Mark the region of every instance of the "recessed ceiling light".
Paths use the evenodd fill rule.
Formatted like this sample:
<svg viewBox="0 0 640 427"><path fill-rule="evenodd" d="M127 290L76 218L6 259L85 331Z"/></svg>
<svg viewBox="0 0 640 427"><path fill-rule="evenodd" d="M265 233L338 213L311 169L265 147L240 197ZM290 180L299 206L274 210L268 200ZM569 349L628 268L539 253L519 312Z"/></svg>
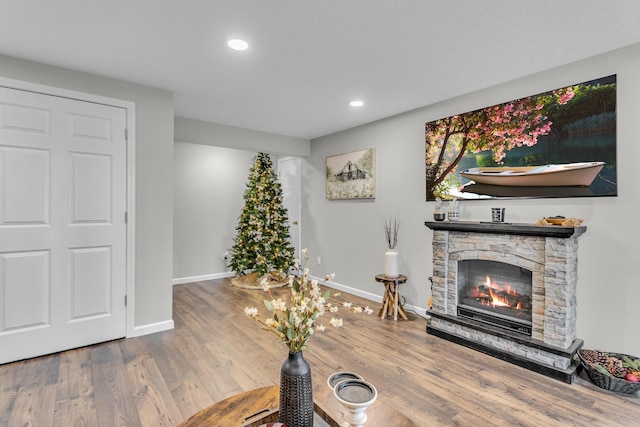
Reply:
<svg viewBox="0 0 640 427"><path fill-rule="evenodd" d="M354 100L350 102L350 106L355 107L360 107L364 105L364 102L360 100Z"/></svg>
<svg viewBox="0 0 640 427"><path fill-rule="evenodd" d="M243 51L248 49L249 45L247 41L240 39L236 38L232 38L227 41L227 45L232 49L239 51Z"/></svg>

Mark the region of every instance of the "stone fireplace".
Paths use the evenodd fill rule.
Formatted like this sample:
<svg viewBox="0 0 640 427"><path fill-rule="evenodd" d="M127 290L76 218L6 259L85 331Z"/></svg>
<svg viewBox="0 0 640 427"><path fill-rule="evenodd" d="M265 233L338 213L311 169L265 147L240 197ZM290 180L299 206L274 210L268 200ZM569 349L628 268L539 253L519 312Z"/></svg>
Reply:
<svg viewBox="0 0 640 427"><path fill-rule="evenodd" d="M586 231L586 227L537 226L521 224L463 222L425 222L426 226L433 230L433 246L432 307L428 312L431 318L427 328L428 333L475 349L518 365L569 383L573 381L579 364L574 356L583 343L576 335L576 309L578 237Z"/></svg>

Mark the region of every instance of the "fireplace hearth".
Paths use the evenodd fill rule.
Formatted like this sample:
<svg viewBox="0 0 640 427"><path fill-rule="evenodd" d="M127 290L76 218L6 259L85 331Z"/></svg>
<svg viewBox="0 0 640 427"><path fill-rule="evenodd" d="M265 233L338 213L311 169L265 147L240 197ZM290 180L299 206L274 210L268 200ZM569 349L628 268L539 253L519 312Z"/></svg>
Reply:
<svg viewBox="0 0 640 427"><path fill-rule="evenodd" d="M431 278L432 308L427 312L431 317L426 333L441 337L568 383L573 382L579 363L574 355L583 343L576 335L577 241L579 236L586 231L586 227L535 226L526 224L501 224L469 222L424 222L433 232L433 274Z"/></svg>

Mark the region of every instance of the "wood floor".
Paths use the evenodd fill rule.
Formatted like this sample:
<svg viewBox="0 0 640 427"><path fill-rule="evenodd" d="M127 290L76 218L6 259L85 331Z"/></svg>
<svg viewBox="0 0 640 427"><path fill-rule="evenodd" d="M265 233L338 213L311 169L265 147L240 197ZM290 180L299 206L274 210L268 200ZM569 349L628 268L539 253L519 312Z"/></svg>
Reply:
<svg viewBox="0 0 640 427"><path fill-rule="evenodd" d="M240 392L278 383L280 366L286 357L286 348L242 313L245 306L255 306L262 310L263 292L232 287L226 279L174 286L174 330L136 338L121 340L0 366L0 426L173 426L210 404ZM356 371L377 387L380 398L423 426L640 426L640 397L608 393L594 386L583 376L571 386L425 333L426 320L410 312L408 321L396 321L341 311L346 326L313 335L305 355L312 367L314 384L324 383L331 373L341 370ZM344 294L335 299L370 304L377 311L377 304Z"/></svg>

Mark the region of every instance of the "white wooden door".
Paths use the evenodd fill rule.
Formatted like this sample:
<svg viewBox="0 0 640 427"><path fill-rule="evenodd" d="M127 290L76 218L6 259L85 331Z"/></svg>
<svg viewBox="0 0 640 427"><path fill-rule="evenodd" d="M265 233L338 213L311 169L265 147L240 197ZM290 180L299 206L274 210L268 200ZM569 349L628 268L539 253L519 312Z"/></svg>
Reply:
<svg viewBox="0 0 640 427"><path fill-rule="evenodd" d="M288 211L288 216L290 228L290 239L295 251L295 257L300 260L301 216L301 189L300 166L300 158L289 158L283 158L278 160L278 173L283 193L283 205Z"/></svg>
<svg viewBox="0 0 640 427"><path fill-rule="evenodd" d="M25 91L0 87L0 364L123 337L126 333L126 312L125 305L126 283L126 109Z"/></svg>

